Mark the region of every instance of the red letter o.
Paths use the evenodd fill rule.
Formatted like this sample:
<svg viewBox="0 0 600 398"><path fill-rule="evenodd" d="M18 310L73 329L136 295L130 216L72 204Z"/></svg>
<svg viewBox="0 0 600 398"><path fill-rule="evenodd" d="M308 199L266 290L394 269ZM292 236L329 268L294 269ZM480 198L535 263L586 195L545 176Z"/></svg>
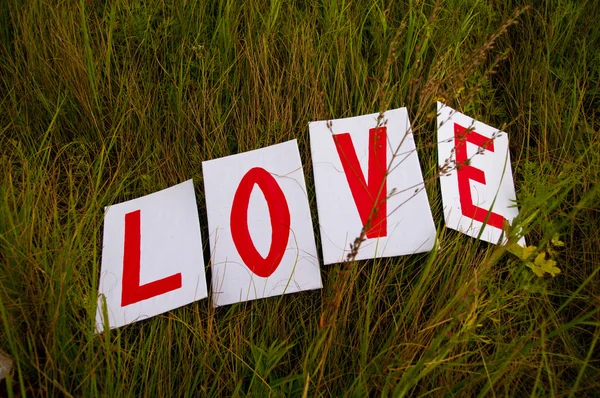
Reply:
<svg viewBox="0 0 600 398"><path fill-rule="evenodd" d="M246 266L255 274L261 277L268 277L277 269L285 252L290 232L290 217L289 208L284 194L279 185L272 175L263 168L255 167L248 171L241 180L234 196L230 219L231 235L236 248ZM263 258L254 245L248 227L248 209L251 193L256 183L263 193L268 206L272 232L270 249L267 257Z"/></svg>

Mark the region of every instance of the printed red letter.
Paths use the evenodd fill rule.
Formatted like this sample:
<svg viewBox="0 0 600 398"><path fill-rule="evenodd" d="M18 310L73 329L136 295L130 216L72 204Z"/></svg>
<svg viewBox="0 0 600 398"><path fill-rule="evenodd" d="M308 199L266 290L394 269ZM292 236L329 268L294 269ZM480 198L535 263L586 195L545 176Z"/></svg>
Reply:
<svg viewBox="0 0 600 398"><path fill-rule="evenodd" d="M140 267L141 245L141 212L139 210L125 214L125 227L124 250L123 266L122 295L121 305L122 307L132 304L178 289L182 287L182 277L180 273L142 285L140 285Z"/></svg>
<svg viewBox="0 0 600 398"><path fill-rule="evenodd" d="M386 184L387 180L386 175L387 164L386 159L386 127L370 128L369 135L368 184L366 181L361 169L351 137L349 133L338 134L333 136L336 147L354 200L364 228L369 223L366 233L367 238L385 237L387 233L387 208L386 204L387 188Z"/></svg>
<svg viewBox="0 0 600 398"><path fill-rule="evenodd" d="M494 151L493 140L488 138L455 123L454 126L456 159L457 167L458 185L462 214L470 218L483 223L487 220L487 224L500 229L503 229L504 217L498 214L479 207L473 204L471 193L470 180L478 182L482 184L486 184L485 174L483 170L474 167L468 164L467 147L467 141L493 153Z"/></svg>
<svg viewBox="0 0 600 398"><path fill-rule="evenodd" d="M286 250L290 232L290 212L285 196L279 185L272 175L264 169L256 167L248 171L241 180L234 196L230 219L230 224L232 239L243 261L252 272L261 277L268 277L277 269ZM268 206L272 232L270 249L267 257L263 258L254 245L248 227L248 209L250 196L255 184L260 188L263 193Z"/></svg>

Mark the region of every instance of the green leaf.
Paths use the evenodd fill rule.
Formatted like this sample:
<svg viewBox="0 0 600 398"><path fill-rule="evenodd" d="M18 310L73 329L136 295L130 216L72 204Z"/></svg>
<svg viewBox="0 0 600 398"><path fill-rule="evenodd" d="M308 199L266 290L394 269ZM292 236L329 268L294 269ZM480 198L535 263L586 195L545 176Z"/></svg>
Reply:
<svg viewBox="0 0 600 398"><path fill-rule="evenodd" d="M545 273L549 273L553 278L562 271L556 266L556 261L550 259L546 259L546 253L542 252L537 255L534 262L528 261L525 262L525 265L529 267L538 277L544 277Z"/></svg>
<svg viewBox="0 0 600 398"><path fill-rule="evenodd" d="M536 256L536 258L534 262L536 266L537 266L545 272L549 273L554 277L562 271L556 266L556 261L550 259L546 259L546 253L542 252Z"/></svg>
<svg viewBox="0 0 600 398"><path fill-rule="evenodd" d="M560 247L564 246L564 242L563 242L559 240L559 235L555 233L551 240L552 245L556 247Z"/></svg>
<svg viewBox="0 0 600 398"><path fill-rule="evenodd" d="M534 252L537 248L536 246L530 246L524 247L519 245L515 243L510 246L509 245L508 251L513 254L520 258L522 260L527 260Z"/></svg>
<svg viewBox="0 0 600 398"><path fill-rule="evenodd" d="M533 263L529 261L525 262L526 267L527 265L538 277L542 277L544 276L544 272L541 268L537 266Z"/></svg>

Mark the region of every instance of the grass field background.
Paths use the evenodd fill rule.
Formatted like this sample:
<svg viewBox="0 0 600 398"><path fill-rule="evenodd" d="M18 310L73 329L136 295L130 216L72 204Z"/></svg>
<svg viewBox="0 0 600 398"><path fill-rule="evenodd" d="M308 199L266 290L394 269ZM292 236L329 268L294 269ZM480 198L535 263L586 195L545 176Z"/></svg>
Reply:
<svg viewBox="0 0 600 398"><path fill-rule="evenodd" d="M600 394L600 235L600 4L596 1L443 0L439 1L220 1L35 1L0 1L0 347L15 360L13 373L0 386L0 395L17 396L332 396L592 396ZM439 247L431 253L322 267L324 289L212 309L208 299L101 335L94 334L104 206L142 196L194 178L205 240L207 236L201 162L297 138L301 150L317 238L318 232L308 137L309 121L354 116L404 106L408 109L438 233ZM516 222L526 233L527 242L556 261L561 274L540 278L505 246L492 246L444 228L436 155L435 100L508 132L520 214ZM558 236L564 247L552 242Z"/></svg>

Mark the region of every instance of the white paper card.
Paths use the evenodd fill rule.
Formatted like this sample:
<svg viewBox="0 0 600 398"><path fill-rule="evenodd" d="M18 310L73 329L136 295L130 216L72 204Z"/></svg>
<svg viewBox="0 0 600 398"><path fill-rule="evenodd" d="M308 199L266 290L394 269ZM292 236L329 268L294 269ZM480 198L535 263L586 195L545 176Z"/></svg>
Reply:
<svg viewBox="0 0 600 398"><path fill-rule="evenodd" d="M96 318L97 332L105 330L102 297L106 298L109 326L114 328L157 315L207 297L207 290L200 227L193 180L188 181L149 195L105 208L103 246L98 305Z"/></svg>
<svg viewBox="0 0 600 398"><path fill-rule="evenodd" d="M211 253L213 306L219 306L261 298L321 288L322 286L311 216L301 161L296 140L261 149L203 162L203 171Z"/></svg>
<svg viewBox="0 0 600 398"><path fill-rule="evenodd" d="M508 150L508 135L504 132L466 116L443 104L438 101L438 143L439 165L442 171L440 179L445 221L448 227L485 241L497 244L503 234L504 219L511 222L519 214L514 202L516 198L509 151ZM525 240L521 239L519 243L525 245Z"/></svg>
<svg viewBox="0 0 600 398"><path fill-rule="evenodd" d="M338 263L345 260L350 250L350 246L366 226L366 240L360 246L356 260L412 254L431 250L435 241L436 232L426 192L406 107L385 112L378 124L378 113L336 120L311 122L309 126L313 167L324 264Z"/></svg>

